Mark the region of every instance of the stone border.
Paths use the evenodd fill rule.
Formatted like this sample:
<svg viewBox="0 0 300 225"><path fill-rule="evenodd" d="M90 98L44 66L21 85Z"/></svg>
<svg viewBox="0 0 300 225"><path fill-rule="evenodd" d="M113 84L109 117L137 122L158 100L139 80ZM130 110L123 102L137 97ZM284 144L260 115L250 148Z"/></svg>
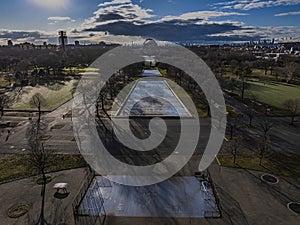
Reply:
<svg viewBox="0 0 300 225"><path fill-rule="evenodd" d="M264 174L262 175L261 176L261 180L267 183L275 185L273 184L275 184L279 183L279 179L275 176L271 174ZM275 179L276 181L275 182L269 181L263 177L268 176Z"/></svg>
<svg viewBox="0 0 300 225"><path fill-rule="evenodd" d="M289 210L297 215L300 215L300 211L298 212L297 212L292 209L291 209L290 205L291 207L292 204L299 205L299 210L300 208L300 203L298 202L289 202L287 205L287 207Z"/></svg>
<svg viewBox="0 0 300 225"><path fill-rule="evenodd" d="M30 204L24 203L19 203L21 204L17 204L13 206L8 209L7 214L9 218L18 218L23 216L28 213L28 212L30 209Z"/></svg>

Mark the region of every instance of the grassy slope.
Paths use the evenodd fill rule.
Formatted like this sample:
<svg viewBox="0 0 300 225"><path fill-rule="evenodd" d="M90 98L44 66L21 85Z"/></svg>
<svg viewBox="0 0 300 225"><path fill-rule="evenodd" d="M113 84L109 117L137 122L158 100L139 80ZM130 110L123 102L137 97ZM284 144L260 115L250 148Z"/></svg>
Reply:
<svg viewBox="0 0 300 225"><path fill-rule="evenodd" d="M58 107L64 103L72 98L72 91L73 85L77 81L73 80L69 82L67 82L63 85L60 86L57 90L43 86L31 87L24 87L20 96L18 102L14 103L10 108L12 109L19 110L35 110L37 109L33 109L30 105L29 102L32 96L36 93L41 93L42 95L46 100L46 102L47 106L43 107L42 110L48 110L50 111ZM17 91L19 90L15 90L13 91Z"/></svg>

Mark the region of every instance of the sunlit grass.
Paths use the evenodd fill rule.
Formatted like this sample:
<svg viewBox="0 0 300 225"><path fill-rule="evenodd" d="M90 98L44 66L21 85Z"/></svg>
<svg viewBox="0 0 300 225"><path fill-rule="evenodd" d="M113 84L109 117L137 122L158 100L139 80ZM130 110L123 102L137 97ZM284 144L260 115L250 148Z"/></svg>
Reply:
<svg viewBox="0 0 300 225"><path fill-rule="evenodd" d="M249 81L250 86L245 93L247 98L251 98L251 94L256 96L258 101L278 108L284 108L283 104L287 99L296 98L300 98L300 87L295 85L283 84L274 83L266 82L266 83L258 81Z"/></svg>
<svg viewBox="0 0 300 225"><path fill-rule="evenodd" d="M50 88L45 86L40 86L32 87L28 86L23 88L17 101L10 108L10 109L19 110L36 110L30 104L30 100L33 95L37 93L39 93L45 98L46 102L46 106L42 107L43 112L44 111L51 111L55 109L63 104L72 98L72 91L74 87L75 80L71 80L73 81L67 82L63 85L62 85L57 89ZM10 93L10 95L15 95L19 90L17 89Z"/></svg>

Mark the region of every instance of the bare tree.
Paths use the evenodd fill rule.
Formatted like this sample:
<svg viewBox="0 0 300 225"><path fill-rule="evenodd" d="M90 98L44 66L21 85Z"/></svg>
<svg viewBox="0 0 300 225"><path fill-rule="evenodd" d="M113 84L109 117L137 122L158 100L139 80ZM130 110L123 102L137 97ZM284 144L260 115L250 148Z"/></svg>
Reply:
<svg viewBox="0 0 300 225"><path fill-rule="evenodd" d="M101 117L100 112L99 114L100 107L100 103L102 104L102 108L104 108L104 102L103 104L104 100L103 97L100 93L98 97L95 106L96 104L96 115L97 119L96 121L97 123L100 122L107 132L108 130L108 129Z"/></svg>
<svg viewBox="0 0 300 225"><path fill-rule="evenodd" d="M300 113L300 98L296 99L289 99L284 102L283 105L284 106L286 110L288 110L290 114L291 120L290 124L293 125L294 123L295 117L299 115Z"/></svg>
<svg viewBox="0 0 300 225"><path fill-rule="evenodd" d="M237 119L231 118L229 118L228 121L228 125L230 136L230 138L228 139L232 140L233 138L234 133L235 131L238 127L237 123Z"/></svg>
<svg viewBox="0 0 300 225"><path fill-rule="evenodd" d="M264 157L266 152L268 151L269 147L270 138L269 136L269 132L273 126L273 123L270 122L266 120L264 120L259 124L261 133L259 136L258 144L259 152L259 163L260 167L262 165L262 161Z"/></svg>
<svg viewBox="0 0 300 225"><path fill-rule="evenodd" d="M240 92L240 96L242 100L243 101L244 101L245 93L245 92L249 87L249 83L247 83L246 78L244 72L242 72L239 77L240 77L240 80L232 80L233 84L233 85L235 88L236 89Z"/></svg>
<svg viewBox="0 0 300 225"><path fill-rule="evenodd" d="M45 98L39 93L35 93L37 94L33 95L30 101L30 106L34 107L38 109L38 120L40 123L41 119L41 108L47 105L46 102Z"/></svg>
<svg viewBox="0 0 300 225"><path fill-rule="evenodd" d="M9 99L5 94L1 94L0 97L0 119L3 117L4 113L4 108L7 107L8 103L9 103Z"/></svg>
<svg viewBox="0 0 300 225"><path fill-rule="evenodd" d="M299 71L299 65L297 63L293 62L291 62L287 63L287 64L284 71L285 72L286 82L288 83L292 80L293 80L295 75L297 71L298 69Z"/></svg>
<svg viewBox="0 0 300 225"><path fill-rule="evenodd" d="M230 109L228 112L227 122L228 120L227 125L227 127L229 131L229 135L230 135L229 139L232 140L235 132L236 132L236 130L240 128L242 124L241 119L242 114L241 116L241 114L237 114L236 112L233 113Z"/></svg>
<svg viewBox="0 0 300 225"><path fill-rule="evenodd" d="M37 224L43 225L46 224L44 213L45 203L45 195L47 179L46 174L46 169L52 164L51 159L52 151L45 149L42 139L47 127L45 123L41 119L41 108L45 103L45 99L39 94L35 94L32 98L30 102L31 105L37 107L39 112L37 119L32 120L27 133L28 137L29 151L28 160L31 167L35 169L42 177L42 182L43 180L41 194L42 198L40 216Z"/></svg>
<svg viewBox="0 0 300 225"><path fill-rule="evenodd" d="M249 93L250 97L250 101L251 103L248 108L248 109L245 114L246 114L249 120L249 122L248 126L251 127L252 127L252 123L255 116L255 107L257 100L257 96L255 95L251 92Z"/></svg>
<svg viewBox="0 0 300 225"><path fill-rule="evenodd" d="M229 107L227 107L228 117L227 116L228 122L229 123L227 123L230 135L230 140L234 139L233 138L234 133L241 125L241 119L242 115L236 112L233 108Z"/></svg>
<svg viewBox="0 0 300 225"><path fill-rule="evenodd" d="M236 160L239 147L240 149L241 141L241 137L237 136L239 137L237 137L233 139L232 140L230 144L231 154L233 155L234 165L236 165Z"/></svg>
<svg viewBox="0 0 300 225"><path fill-rule="evenodd" d="M251 108L247 108L249 109L246 111L246 114L249 120L248 126L251 128L252 127L252 123L255 115L255 110Z"/></svg>

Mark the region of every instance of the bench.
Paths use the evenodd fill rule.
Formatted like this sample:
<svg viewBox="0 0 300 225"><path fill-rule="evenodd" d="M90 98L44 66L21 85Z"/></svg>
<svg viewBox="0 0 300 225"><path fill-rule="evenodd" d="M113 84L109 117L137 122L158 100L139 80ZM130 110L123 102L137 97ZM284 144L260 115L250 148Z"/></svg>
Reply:
<svg viewBox="0 0 300 225"><path fill-rule="evenodd" d="M57 183L52 187L57 190L55 191L58 192L61 190L63 190L64 193L68 193L67 192L68 183Z"/></svg>

